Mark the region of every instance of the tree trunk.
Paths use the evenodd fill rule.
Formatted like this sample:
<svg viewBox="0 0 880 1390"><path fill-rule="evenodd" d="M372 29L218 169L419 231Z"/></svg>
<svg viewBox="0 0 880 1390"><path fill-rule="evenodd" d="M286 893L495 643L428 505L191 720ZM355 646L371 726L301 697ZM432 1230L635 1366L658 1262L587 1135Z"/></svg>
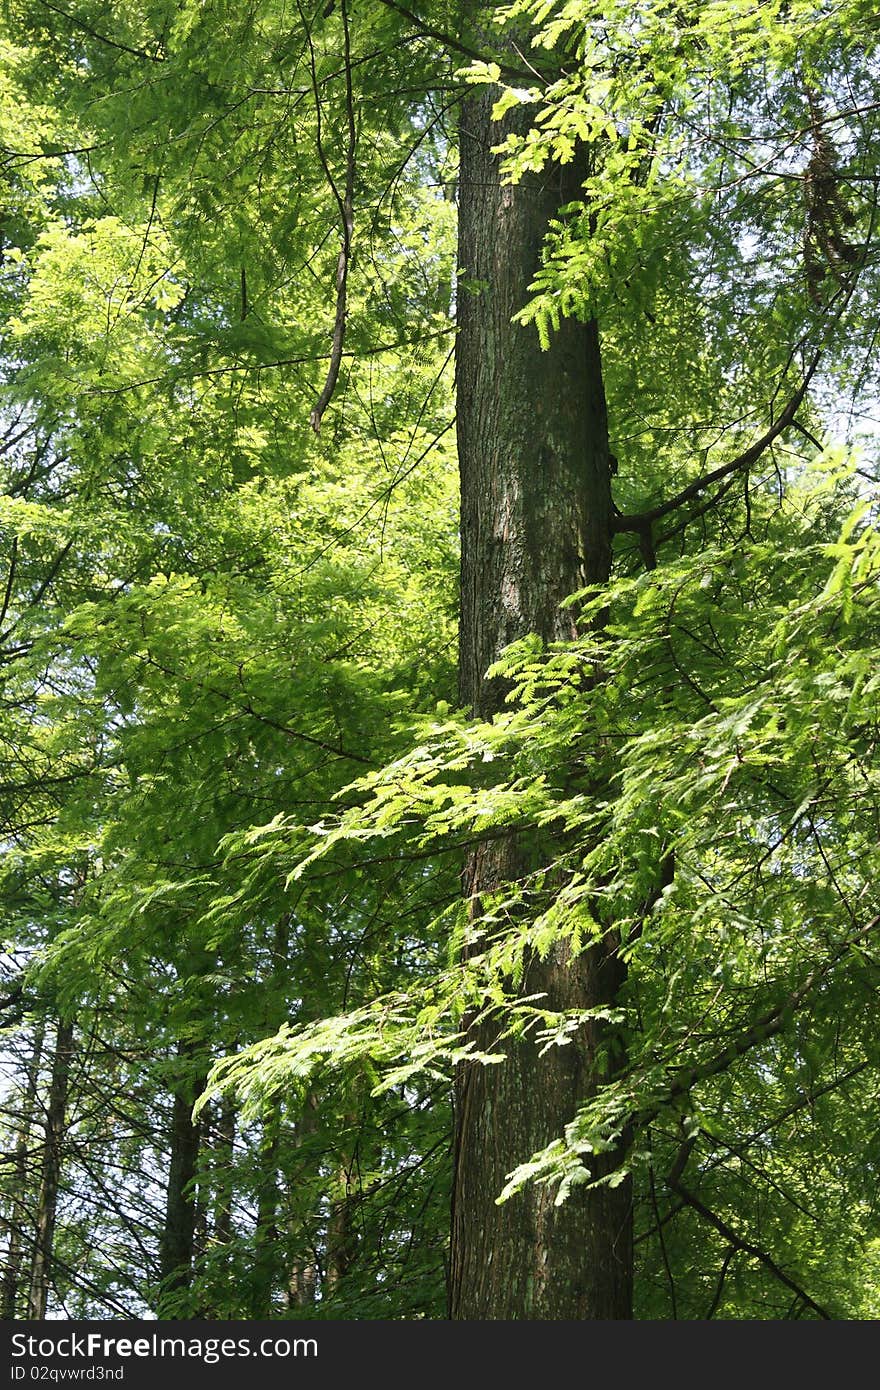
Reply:
<svg viewBox="0 0 880 1390"><path fill-rule="evenodd" d="M0 1319L10 1321L16 1318L24 1253L23 1234L28 1204L30 1142L36 1107L37 1089L45 1035L45 1021L41 1018L36 1025L31 1055L27 1065L27 1083L23 1098L15 1151L13 1186L10 1198L9 1217L9 1237L6 1268L4 1272L0 1300Z"/></svg>
<svg viewBox="0 0 880 1390"><path fill-rule="evenodd" d="M218 1246L225 1248L230 1246L234 1237L232 1215L234 1159L237 1114L234 1100L226 1095L220 1105L213 1159L216 1190L213 1220L213 1236Z"/></svg>
<svg viewBox="0 0 880 1390"><path fill-rule="evenodd" d="M282 1136L282 1114L279 1109L264 1120L257 1199L258 1208L254 1235L255 1251L251 1279L250 1314L253 1319L265 1319L271 1316L274 1294L282 1282L284 1253L279 1237L279 1159ZM273 963L264 1024L267 1034L276 1032L286 1016L290 942L291 913L281 913L275 923L271 945Z"/></svg>
<svg viewBox="0 0 880 1390"><path fill-rule="evenodd" d="M46 1315L49 1288L51 1281L58 1192L62 1160L70 1069L74 1048L72 1022L58 1022L45 1126L43 1163L37 1210L35 1240L32 1261L27 1315L29 1320L44 1320Z"/></svg>
<svg viewBox="0 0 880 1390"><path fill-rule="evenodd" d="M200 1147L200 1124L193 1122L191 1115L193 1104L206 1085L206 1076L200 1073L197 1077L183 1076L173 1092L169 1164L165 1219L160 1245L160 1277L162 1284L159 1316L164 1316L162 1308L169 1296L188 1288L192 1278L196 1225L198 1216L195 1187ZM192 1057L192 1046L181 1042L177 1053L184 1063ZM170 1316L181 1316L171 1305Z"/></svg>
<svg viewBox="0 0 880 1390"><path fill-rule="evenodd" d="M281 1255L279 1244L278 1216L279 1200L278 1160L280 1138L280 1117L276 1112L263 1123L263 1141L260 1154L258 1204L256 1227L254 1235L255 1251L251 1276L250 1315L253 1319L264 1320L271 1316L274 1289L278 1283Z"/></svg>
<svg viewBox="0 0 880 1390"><path fill-rule="evenodd" d="M336 1196L332 1201L327 1230L326 1272L325 1289L328 1297L339 1291L357 1256L358 1234L355 1222L355 1157L358 1120L356 1114L345 1115L341 1145L342 1149L336 1175ZM355 1136L352 1143L349 1136Z"/></svg>
<svg viewBox="0 0 880 1390"><path fill-rule="evenodd" d="M477 290L459 289L457 355L457 420L461 481L461 579L460 690L462 702L484 718L500 708L505 690L484 674L506 644L533 631L549 642L575 635L573 610L559 610L560 600L586 583L607 581L611 563L610 451L597 325L566 320L543 352L534 330L511 323L527 298L549 219L582 191L577 165L551 166L513 186L502 186L492 149L511 130L527 128L515 110L500 123L492 122L493 89L483 88L463 105L461 120L459 267ZM499 1207L495 1201L513 1168L558 1136L597 1083L598 1028L584 1029L574 1045L552 1049L543 1057L528 1043L509 1044L504 1065L465 1064L455 1079L456 1126L449 1311L452 1319L625 1319L631 1317L632 1257L630 1184L586 1192L580 1187L558 1208L551 1188L533 1185ZM623 981L623 967L609 939L572 960L561 948L544 961L529 961L522 992L543 991L551 1008L580 1008L613 1002ZM464 887L471 902L514 881L528 869L527 852L512 839L483 846L469 857ZM491 1049L497 1029L470 1027L477 1049Z"/></svg>
<svg viewBox="0 0 880 1390"><path fill-rule="evenodd" d="M308 1254L297 1253L293 1258L288 1277L286 1295L287 1310L298 1312L300 1316L305 1316L314 1308L318 1287L318 1271L315 1252L311 1249ZM319 1109L317 1093L310 1089L305 1096L300 1114L296 1123L293 1141L294 1153L315 1134L319 1120ZM302 1236L301 1219L296 1228L291 1229L291 1236L295 1239Z"/></svg>

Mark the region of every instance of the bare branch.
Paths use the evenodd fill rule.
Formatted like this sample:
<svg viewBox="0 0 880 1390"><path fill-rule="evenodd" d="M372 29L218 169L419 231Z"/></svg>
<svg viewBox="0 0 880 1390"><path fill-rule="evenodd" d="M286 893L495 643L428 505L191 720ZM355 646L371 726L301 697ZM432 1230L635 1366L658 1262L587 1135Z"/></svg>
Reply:
<svg viewBox="0 0 880 1390"><path fill-rule="evenodd" d="M341 224L341 242L336 271L336 316L327 376L317 402L309 417L314 433L319 434L323 415L335 391L343 354L347 317L347 282L351 255L354 224L353 200L356 163L356 129L353 93L350 36L346 0L340 0L344 39L344 64L346 95L347 139L345 185L344 193L340 195L323 148L321 126L321 106L314 49L310 29L306 28L317 123L316 140L320 161L339 208Z"/></svg>

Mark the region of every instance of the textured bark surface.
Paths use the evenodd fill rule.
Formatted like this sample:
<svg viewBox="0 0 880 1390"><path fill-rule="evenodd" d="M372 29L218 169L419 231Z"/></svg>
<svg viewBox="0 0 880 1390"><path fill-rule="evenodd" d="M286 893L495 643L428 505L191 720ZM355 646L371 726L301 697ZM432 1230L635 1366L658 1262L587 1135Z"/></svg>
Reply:
<svg viewBox="0 0 880 1390"><path fill-rule="evenodd" d="M456 372L457 426L460 467L462 552L461 577L460 680L461 698L483 715L498 708L503 695L484 680L485 671L506 644L532 631L551 641L575 635L571 610L559 611L560 600L588 582L607 580L610 571L612 514L607 416L596 324L565 320L547 352L541 350L535 328L512 324L512 316L526 303L549 219L579 192L576 165L549 169L514 186L501 186L497 160L490 152L514 122L491 123L492 92L469 100L462 113L459 227L459 265L467 283L477 282L477 291L459 290Z"/></svg>
<svg viewBox="0 0 880 1390"><path fill-rule="evenodd" d="M513 186L502 186L492 149L521 118L515 110L501 124L490 121L494 92L483 88L462 110L459 264L464 282L479 282L476 293L460 288L457 357L457 410L462 516L460 690L462 702L486 717L499 708L505 691L484 672L508 642L534 631L549 641L574 636L572 610L559 610L562 598L589 582L602 582L610 575L612 518L607 417L596 324L566 321L543 353L534 329L514 325L511 319L527 300L549 219L580 192L577 167L552 167ZM589 1028L570 1047L553 1049L542 1059L530 1044L509 1045L503 1066L465 1065L456 1078L456 1130L449 1315L454 1319L618 1319L631 1317L632 1251L630 1184L576 1193L561 1207L554 1206L554 1190L533 1186L499 1207L495 1201L512 1169L561 1133L596 1083L597 1029ZM543 992L553 1008L587 1007L615 1000L624 974L609 941L569 961L564 951L530 963L521 987L524 993ZM528 867L526 848L510 840L479 848L467 865L464 890L470 899L518 879ZM495 1028L471 1029L479 1049L492 1048Z"/></svg>

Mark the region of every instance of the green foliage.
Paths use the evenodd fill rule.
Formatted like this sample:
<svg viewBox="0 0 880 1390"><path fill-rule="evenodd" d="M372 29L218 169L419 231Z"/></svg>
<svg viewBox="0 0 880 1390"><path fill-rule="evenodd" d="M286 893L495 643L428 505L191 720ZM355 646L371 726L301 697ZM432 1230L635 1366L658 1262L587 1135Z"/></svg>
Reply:
<svg viewBox="0 0 880 1390"><path fill-rule="evenodd" d="M385 3L349 3L354 110L348 108L341 6L101 4L80 0L70 13L14 0L0 34L0 152L6 177L0 234L0 430L2 887L6 906L1 1019L20 1094L49 1086L35 1040L70 1016L83 1043L73 1086L56 1245L56 1309L73 1316L443 1317L450 1074L463 1059L496 1066L523 1039L569 1048L602 1019L608 1081L541 1153L524 1155L500 1200L542 1181L563 1201L624 1132L637 1195L640 1316L786 1316L811 1309L778 1270L839 1317L877 1316L876 1045L878 540L870 447L851 465L818 442L876 389L877 26L868 0L627 4L518 0L459 36L451 6L433 6L429 33ZM520 323L548 345L564 316L600 319L620 517L640 516L694 488L645 531L659 566L648 571L621 526L610 588L573 597L581 638L546 652L528 636L498 662L511 698L490 724L454 710L456 516L453 437L454 105L480 82L493 86L505 174L513 181L577 160L584 190L551 224ZM617 941L630 973L618 1007L560 1011L520 989L529 959ZM159 1267L175 1097L200 1095L196 1258L182 1285ZM354 228L341 373L319 437L308 426L330 353L349 118L356 126ZM492 897L461 904L458 870L469 849L514 836L528 870ZM752 444L810 377L794 426L712 488L700 482ZM34 1206L36 1121L23 1191L13 1172L0 1182L4 1213ZM496 1047L477 1053L465 1022L493 1020ZM18 1107L2 1137L11 1152L23 1134Z"/></svg>
<svg viewBox="0 0 880 1390"><path fill-rule="evenodd" d="M545 1149L512 1173L503 1200L531 1181L552 1183L563 1202L573 1186L591 1181L591 1157L610 1148L636 1122L629 1160L640 1179L676 1135L697 1136L711 1172L737 1154L737 1136L810 1104L812 1123L778 1153L772 1142L762 1158L791 1189L809 1193L822 1092L829 1086L834 1114L839 1104L833 1079L878 1065L872 1023L877 922L878 710L880 536L859 505L833 542L808 539L840 506L847 482L825 474L796 488L765 543L710 551L577 599L585 636L545 653L531 639L510 649L495 671L511 682L508 709L488 724L446 719L425 724L421 746L345 791L358 802L321 827L306 858L282 821L254 843L254 851L304 883L347 845L364 865L380 844L414 857L512 831L531 849L536 867L501 899L481 902L467 919L458 908L451 961L402 996L390 993L346 1016L288 1030L214 1070L214 1087L234 1086L255 1105L326 1065L378 1068L375 1093L418 1074L441 1075L471 1053L459 1026L463 1010L498 1020L498 1050L477 1060L499 1062L507 1045L529 1032L545 1047L572 1045L587 1012L554 1013L518 991L524 960L567 942L574 956L613 931L629 964L625 1014L610 1015L625 1037L627 1064ZM803 1231L784 1206L772 1218L794 1266L809 1270L842 1316L855 1316L853 1269L873 1222L858 1161L822 1178L837 1194ZM847 1140L869 1164L871 1085Z"/></svg>

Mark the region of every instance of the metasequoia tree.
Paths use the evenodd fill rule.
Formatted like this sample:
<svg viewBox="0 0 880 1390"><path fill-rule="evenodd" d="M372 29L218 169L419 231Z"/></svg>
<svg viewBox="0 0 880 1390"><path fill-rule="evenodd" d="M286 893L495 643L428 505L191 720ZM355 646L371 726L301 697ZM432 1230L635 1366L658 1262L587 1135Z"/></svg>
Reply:
<svg viewBox="0 0 880 1390"><path fill-rule="evenodd" d="M42 1169L36 1213L36 1231L31 1268L27 1315L30 1319L41 1320L45 1317L50 1282L53 1266L53 1245L57 1214L58 1194L62 1160L67 1100L71 1065L74 1048L73 1024L67 1020L58 1024L54 1048L50 1085L46 1110Z"/></svg>
<svg viewBox="0 0 880 1390"><path fill-rule="evenodd" d="M463 103L459 119L459 272L462 278L457 341L457 430L461 491L460 692L462 704L488 720L503 707L505 684L486 675L508 644L533 632L549 643L576 635L572 611L560 606L569 594L610 577L612 536L611 453L596 320L566 319L544 352L536 334L515 321L541 263L544 238L560 207L578 199L586 171L583 149L565 164L552 160L512 185L504 180L495 148L508 134L528 131L528 113L516 108L497 123L493 118L497 92L484 86ZM583 1192L561 1207L550 1188L533 1186L518 1202L495 1204L509 1174L524 1157L550 1142L594 1087L599 1073L597 1023L585 1023L574 1046L545 1050L525 1040L499 1068L465 1062L457 1069L450 1300L452 1318L628 1318L632 1307L631 1193L628 1183ZM601 1009L614 1003L624 974L612 934L575 958L566 942L524 963L521 991L541 994L551 1009ZM500 893L530 870L533 854L518 836L501 837L470 852L463 885L477 917L482 896ZM491 1019L471 1028L471 1039L483 1054L492 1050L498 1023Z"/></svg>
<svg viewBox="0 0 880 1390"><path fill-rule="evenodd" d="M550 99L543 114L558 130L536 140L533 104L541 96L516 89L501 102L493 82L463 105L460 117L459 270L464 277L458 314L457 395L462 539L460 670L462 703L487 720L501 710L505 683L485 676L505 645L531 632L548 644L576 637L575 609L560 606L567 593L608 582L614 534L636 533L647 569L657 566L654 536L659 523L753 467L795 419L830 329L847 304L868 251L845 190L812 79L803 79L811 134L807 136L805 278L821 315L796 338L793 323L785 351L802 351L806 364L757 441L635 516L624 516L611 500L612 464L597 320L599 297L580 281L584 268L556 275L542 259L548 236L575 262L588 259L602 213L614 215L613 199L663 165L652 140L684 112L687 76L675 96L652 83L665 55L634 46L633 62L643 62L641 117L627 111L629 165L613 179L614 150L622 131L613 118L599 135L590 87L578 120ZM450 1303L452 1317L626 1318L632 1314L631 1187L615 1173L632 1134L626 1121L588 1162L592 1182L575 1186L560 1206L552 1183L526 1185L500 1208L494 1200L523 1158L548 1146L622 1064L621 1044L602 1038L626 975L620 924L600 908L598 936L575 949L565 933L539 952L527 945L519 964L519 996L539 996L541 1008L585 1020L555 1049L530 1039L508 1046L504 1064L459 1063L456 1085L456 1138ZM494 79L537 47L536 74L577 52L608 61L608 76L594 91L614 90L615 66L627 60L579 28L578 20L601 22L587 7L540 7L540 16L558 18L537 34L524 20L536 7L512 6L513 27L495 49ZM534 844L522 836L501 834L471 852L465 872L465 890L479 929L480 905L500 900L535 868ZM545 288L541 345L521 323L530 289ZM484 1055L493 1051L499 1023L492 1015L466 1030L467 1043ZM508 909L533 914L566 880L550 872L548 885ZM657 859L655 892L672 887L675 853L668 847ZM595 775L579 787L598 802L612 791ZM813 261L819 220L825 254L817 277ZM465 32L472 45L485 47L486 34L477 25ZM514 159L506 178L498 158L506 148ZM642 21L634 14L621 33L637 34ZM566 86L568 101L577 106L577 80ZM729 7L723 17L732 27L743 16ZM602 609L594 607L588 623L602 625ZM705 31L690 42L707 48Z"/></svg>
<svg viewBox="0 0 880 1390"><path fill-rule="evenodd" d="M572 0L414 7L383 0L66 7L19 2L11 19L9 94L0 118L11 191L4 227L4 617L9 676L2 737L10 749L5 860L35 1017L46 998L103 1040L76 1075L67 1104L118 1088L112 1121L72 1129L56 1231L80 1254L84 1204L102 1205L107 1231L138 1231L146 1279L89 1256L78 1303L194 1315L439 1316L439 1209L452 1186L449 1310L453 1318L627 1318L647 1316L865 1315L856 1290L877 1227L868 1182L878 1063L870 1025L876 898L876 539L860 496L874 483L870 459L848 465L823 443L831 412L876 390L877 31L870 5L619 4ZM453 306L461 558L458 714L449 655L455 515L449 499ZM82 901L69 921L46 912L44 885L89 865ZM98 1180L101 1142L126 1174L118 1213ZM146 1226L131 1221L140 1163L155 1201ZM448 1090L454 1091L453 1162L445 1164Z"/></svg>
<svg viewBox="0 0 880 1390"><path fill-rule="evenodd" d="M14 1179L8 1198L8 1209L5 1217L8 1235L6 1260L2 1286L2 1317L5 1322L14 1319L19 1303L25 1252L25 1235L32 1175L30 1170L31 1148L33 1141L32 1128L35 1117L37 1093L45 1030L42 1019L35 1030L25 1070L25 1090L16 1098Z"/></svg>

